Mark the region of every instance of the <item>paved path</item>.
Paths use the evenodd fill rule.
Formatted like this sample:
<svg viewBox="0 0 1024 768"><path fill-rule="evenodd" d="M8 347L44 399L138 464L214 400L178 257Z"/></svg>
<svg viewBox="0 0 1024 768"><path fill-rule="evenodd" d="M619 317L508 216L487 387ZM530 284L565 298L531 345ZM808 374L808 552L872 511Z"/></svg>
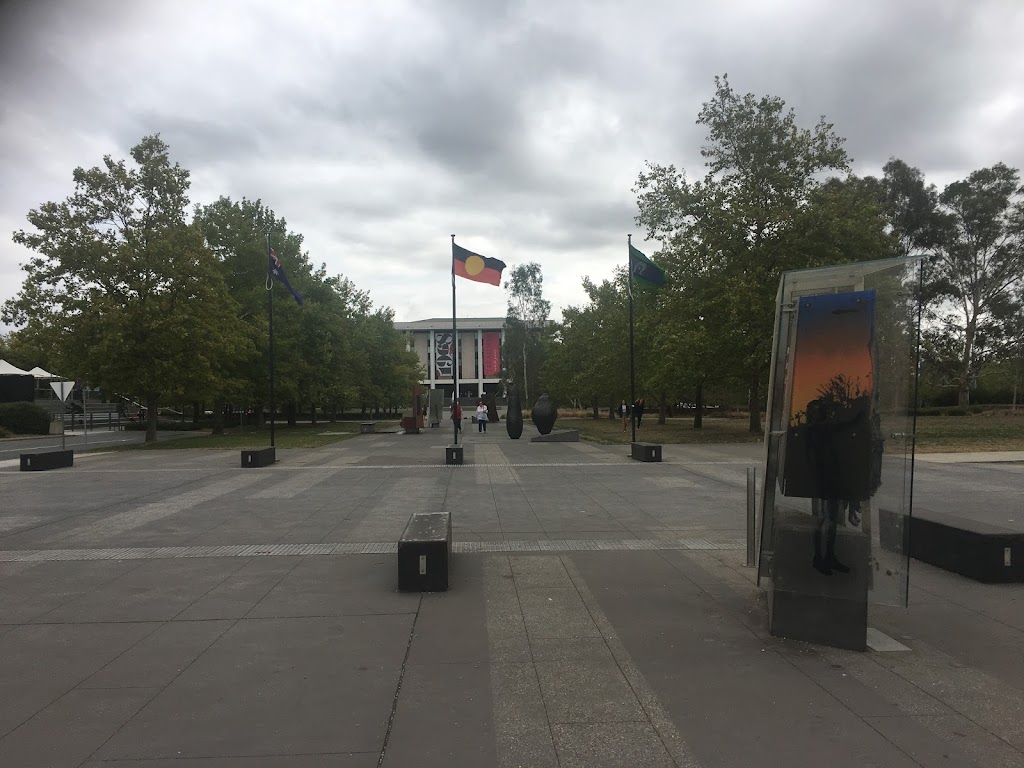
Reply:
<svg viewBox="0 0 1024 768"><path fill-rule="evenodd" d="M237 451L153 451L76 457L75 469L44 473L0 473L0 765L141 768L308 768L312 766L1017 766L1024 764L1024 585L985 586L915 563L911 569L911 609L872 608L873 646L895 650L859 654L780 640L767 635L764 599L742 563L745 468L760 461L758 446L665 446L665 464L638 464L626 458L624 446L512 442L500 431L467 434L465 467L442 465L447 434L372 435L313 450L281 451L281 463L265 470L239 470ZM396 592L394 543L412 511L450 509L457 545L450 592L419 596ZM922 470L917 483L922 495L941 477L991 484L984 468L968 464ZM964 505L978 491L973 486L958 496L939 486L934 499ZM1013 504L1017 475L1002 469Z"/></svg>

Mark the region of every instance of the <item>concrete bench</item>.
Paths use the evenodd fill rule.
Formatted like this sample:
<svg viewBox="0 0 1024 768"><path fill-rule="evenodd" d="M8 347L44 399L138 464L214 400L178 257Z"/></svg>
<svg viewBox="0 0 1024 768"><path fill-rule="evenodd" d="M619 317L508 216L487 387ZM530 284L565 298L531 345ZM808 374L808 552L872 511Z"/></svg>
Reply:
<svg viewBox="0 0 1024 768"><path fill-rule="evenodd" d="M448 587L448 575L451 552L451 516L446 512L412 514L398 544L398 589L405 592L446 591Z"/></svg>
<svg viewBox="0 0 1024 768"><path fill-rule="evenodd" d="M360 434L370 434L375 433L376 422L369 421L371 422L360 422Z"/></svg>
<svg viewBox="0 0 1024 768"><path fill-rule="evenodd" d="M73 449L57 450L34 453L26 453L20 454L20 471L43 471L52 469L65 468L73 466Z"/></svg>
<svg viewBox="0 0 1024 768"><path fill-rule="evenodd" d="M464 461L464 447L461 445L448 445L446 448L446 465L463 465Z"/></svg>
<svg viewBox="0 0 1024 768"><path fill-rule="evenodd" d="M662 462L662 447L660 444L633 442L631 444L631 458L643 462Z"/></svg>
<svg viewBox="0 0 1024 768"><path fill-rule="evenodd" d="M1003 583L1024 582L1024 530L1016 530L965 517L916 508L909 519L889 510L879 509L880 537L883 548L909 556L921 561L984 583Z"/></svg>
<svg viewBox="0 0 1024 768"><path fill-rule="evenodd" d="M276 461L276 447L268 447L260 449L241 450L241 468L258 468L273 465Z"/></svg>

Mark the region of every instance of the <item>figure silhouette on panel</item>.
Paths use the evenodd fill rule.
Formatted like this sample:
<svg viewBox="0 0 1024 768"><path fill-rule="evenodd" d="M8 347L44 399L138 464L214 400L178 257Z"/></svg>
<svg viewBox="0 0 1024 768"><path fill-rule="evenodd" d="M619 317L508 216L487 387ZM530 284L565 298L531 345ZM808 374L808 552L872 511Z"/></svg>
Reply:
<svg viewBox="0 0 1024 768"><path fill-rule="evenodd" d="M844 512L848 512L848 520L853 525L859 525L861 501L870 497L866 457L861 447L867 447L869 438L870 391L864 391L859 384L840 373L819 389L819 398L808 403L805 424L797 427L805 432L813 479L812 510L815 520L813 567L823 574L848 573L851 568L838 559L835 553L837 529Z"/></svg>

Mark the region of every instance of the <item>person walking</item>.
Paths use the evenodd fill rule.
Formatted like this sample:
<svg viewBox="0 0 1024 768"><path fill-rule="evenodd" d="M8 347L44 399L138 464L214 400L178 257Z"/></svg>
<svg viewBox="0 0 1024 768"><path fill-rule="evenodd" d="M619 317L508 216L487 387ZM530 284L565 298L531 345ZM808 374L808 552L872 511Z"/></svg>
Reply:
<svg viewBox="0 0 1024 768"><path fill-rule="evenodd" d="M619 410L622 421L622 431L625 432L627 431L629 409L626 402L624 398L620 402Z"/></svg>
<svg viewBox="0 0 1024 768"><path fill-rule="evenodd" d="M642 417L644 413L645 406L645 402L643 398L639 398L634 405L634 411L636 422L636 426L638 430L640 429Z"/></svg>
<svg viewBox="0 0 1024 768"><path fill-rule="evenodd" d="M476 410L476 415L478 427L478 432L486 432L488 420L487 408L482 399L481 399Z"/></svg>
<svg viewBox="0 0 1024 768"><path fill-rule="evenodd" d="M462 413L461 406L456 399L453 403L451 409L451 414L450 418L452 419L456 433L461 432L461 427Z"/></svg>

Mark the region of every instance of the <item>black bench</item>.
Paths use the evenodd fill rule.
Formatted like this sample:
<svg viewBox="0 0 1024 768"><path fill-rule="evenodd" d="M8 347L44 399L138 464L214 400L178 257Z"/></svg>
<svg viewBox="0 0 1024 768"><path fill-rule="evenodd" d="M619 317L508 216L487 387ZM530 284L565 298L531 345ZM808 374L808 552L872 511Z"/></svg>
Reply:
<svg viewBox="0 0 1024 768"><path fill-rule="evenodd" d="M375 433L375 428L376 422L369 421L371 422L360 422L360 434L370 434Z"/></svg>
<svg viewBox="0 0 1024 768"><path fill-rule="evenodd" d="M20 471L41 471L53 469L73 467L73 449L20 454Z"/></svg>
<svg viewBox="0 0 1024 768"><path fill-rule="evenodd" d="M256 468L274 465L276 461L276 447L267 447L262 449L246 450L241 450L241 468Z"/></svg>
<svg viewBox="0 0 1024 768"><path fill-rule="evenodd" d="M464 462L464 450L462 445L448 445L446 448L446 465L462 465Z"/></svg>
<svg viewBox="0 0 1024 768"><path fill-rule="evenodd" d="M890 510L880 509L880 540L884 548L984 583L1003 583L1024 582L1024 531L1012 529L955 515L924 510L915 510L906 525L908 519Z"/></svg>
<svg viewBox="0 0 1024 768"><path fill-rule="evenodd" d="M633 442L631 444L631 458L643 462L662 462L662 447L660 444Z"/></svg>
<svg viewBox="0 0 1024 768"><path fill-rule="evenodd" d="M451 516L447 513L413 513L398 543L398 589L405 592L446 591L448 587L448 574L451 551Z"/></svg>

